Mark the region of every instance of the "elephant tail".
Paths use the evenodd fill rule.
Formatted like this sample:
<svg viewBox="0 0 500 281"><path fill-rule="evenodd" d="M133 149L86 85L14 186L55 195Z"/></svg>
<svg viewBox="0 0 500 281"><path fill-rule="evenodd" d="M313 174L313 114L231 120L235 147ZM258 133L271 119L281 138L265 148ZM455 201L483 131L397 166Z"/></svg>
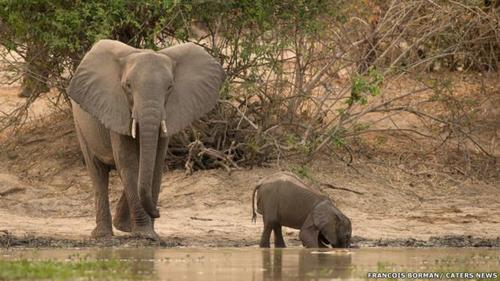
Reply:
<svg viewBox="0 0 500 281"><path fill-rule="evenodd" d="M252 195L252 222L256 223L257 214L255 210L255 200L256 194L261 185L262 184L258 184L254 189Z"/></svg>

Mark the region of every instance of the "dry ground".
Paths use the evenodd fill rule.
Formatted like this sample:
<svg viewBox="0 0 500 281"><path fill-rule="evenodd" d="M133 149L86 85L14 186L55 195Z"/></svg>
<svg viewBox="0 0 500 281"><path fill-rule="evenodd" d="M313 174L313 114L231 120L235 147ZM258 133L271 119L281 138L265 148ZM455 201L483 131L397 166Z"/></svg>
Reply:
<svg viewBox="0 0 500 281"><path fill-rule="evenodd" d="M433 236L456 235L470 235L483 238L496 238L500 232L500 197L498 186L477 182L456 182L443 177L436 183L431 183L432 178L440 175L427 174L417 177L381 165L364 163L359 174L345 165L325 162L311 167L314 176L321 181L349 188L364 193L362 195L340 190L325 190L352 220L353 234L367 239L410 238L425 240ZM262 225L260 221L255 224L251 223L251 192L254 185L261 177L278 170L278 168L258 168L247 171L236 171L230 175L221 170L199 171L188 177L180 170L167 172L164 177L160 199L161 217L156 224L157 231L165 240L179 241L181 245L194 246L240 246L257 244ZM0 227L18 236L29 234L37 236L76 239L87 238L94 225L92 189L84 167L63 170L49 182L25 181L8 174L0 174L0 184L4 187L18 187L23 190L0 198ZM114 204L121 191L118 180L115 175L111 188L111 197ZM297 244L296 231L286 229L285 235L293 244Z"/></svg>

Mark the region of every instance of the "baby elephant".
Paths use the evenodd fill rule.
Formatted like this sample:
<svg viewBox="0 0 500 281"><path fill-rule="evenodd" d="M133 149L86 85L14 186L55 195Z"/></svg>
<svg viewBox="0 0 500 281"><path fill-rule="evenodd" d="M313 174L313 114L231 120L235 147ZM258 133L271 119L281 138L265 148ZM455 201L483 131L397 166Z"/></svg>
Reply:
<svg viewBox="0 0 500 281"><path fill-rule="evenodd" d="M263 216L264 228L260 242L260 247L270 247L270 235L274 230L275 247L286 247L282 234L282 226L300 229L299 237L306 248L322 248L330 246L337 248L346 248L350 246L351 230L351 222L342 212L335 207L329 197L312 188L307 186L294 175L289 173L280 172L262 179L253 191L252 200L253 222L256 218L255 205L255 196L257 192L257 212Z"/></svg>

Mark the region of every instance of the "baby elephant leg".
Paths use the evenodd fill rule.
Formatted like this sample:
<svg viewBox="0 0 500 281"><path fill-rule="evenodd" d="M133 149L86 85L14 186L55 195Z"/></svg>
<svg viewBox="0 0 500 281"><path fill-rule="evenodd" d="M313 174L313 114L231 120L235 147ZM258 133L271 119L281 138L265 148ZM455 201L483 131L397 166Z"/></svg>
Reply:
<svg viewBox="0 0 500 281"><path fill-rule="evenodd" d="M269 248L270 246L270 239L271 233L273 229L272 225L268 223L264 222L264 230L263 230L259 246L262 248Z"/></svg>
<svg viewBox="0 0 500 281"><path fill-rule="evenodd" d="M274 240L275 248L285 248L286 246L286 245L283 238L282 231L282 226L279 224L275 224L275 225L273 228L274 236Z"/></svg>
<svg viewBox="0 0 500 281"><path fill-rule="evenodd" d="M270 246L270 240L271 232L274 232L274 244L276 248L284 248L287 246L286 245L283 238L282 231L282 227L280 224L273 221L265 221L264 224L264 229L262 233L260 244L261 249L262 248L269 248Z"/></svg>

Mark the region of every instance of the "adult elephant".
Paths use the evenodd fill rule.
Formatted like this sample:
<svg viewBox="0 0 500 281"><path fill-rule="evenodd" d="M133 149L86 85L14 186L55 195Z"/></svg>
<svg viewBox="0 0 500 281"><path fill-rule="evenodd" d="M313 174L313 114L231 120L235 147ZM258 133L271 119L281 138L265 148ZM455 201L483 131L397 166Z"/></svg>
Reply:
<svg viewBox="0 0 500 281"><path fill-rule="evenodd" d="M177 45L158 51L134 48L120 42L111 40L101 40L95 44L83 59L69 85L68 93L72 101L74 118L77 134L84 157L95 191L96 227L92 232L93 237L108 237L113 235L108 193L108 176L111 169L116 168L122 180L124 191L118 203L113 223L116 228L140 237L159 239L154 230L154 219L159 217L157 205L162 173L168 142L168 138L208 112L216 105L220 88L225 76L222 66L201 47L191 43Z"/></svg>

